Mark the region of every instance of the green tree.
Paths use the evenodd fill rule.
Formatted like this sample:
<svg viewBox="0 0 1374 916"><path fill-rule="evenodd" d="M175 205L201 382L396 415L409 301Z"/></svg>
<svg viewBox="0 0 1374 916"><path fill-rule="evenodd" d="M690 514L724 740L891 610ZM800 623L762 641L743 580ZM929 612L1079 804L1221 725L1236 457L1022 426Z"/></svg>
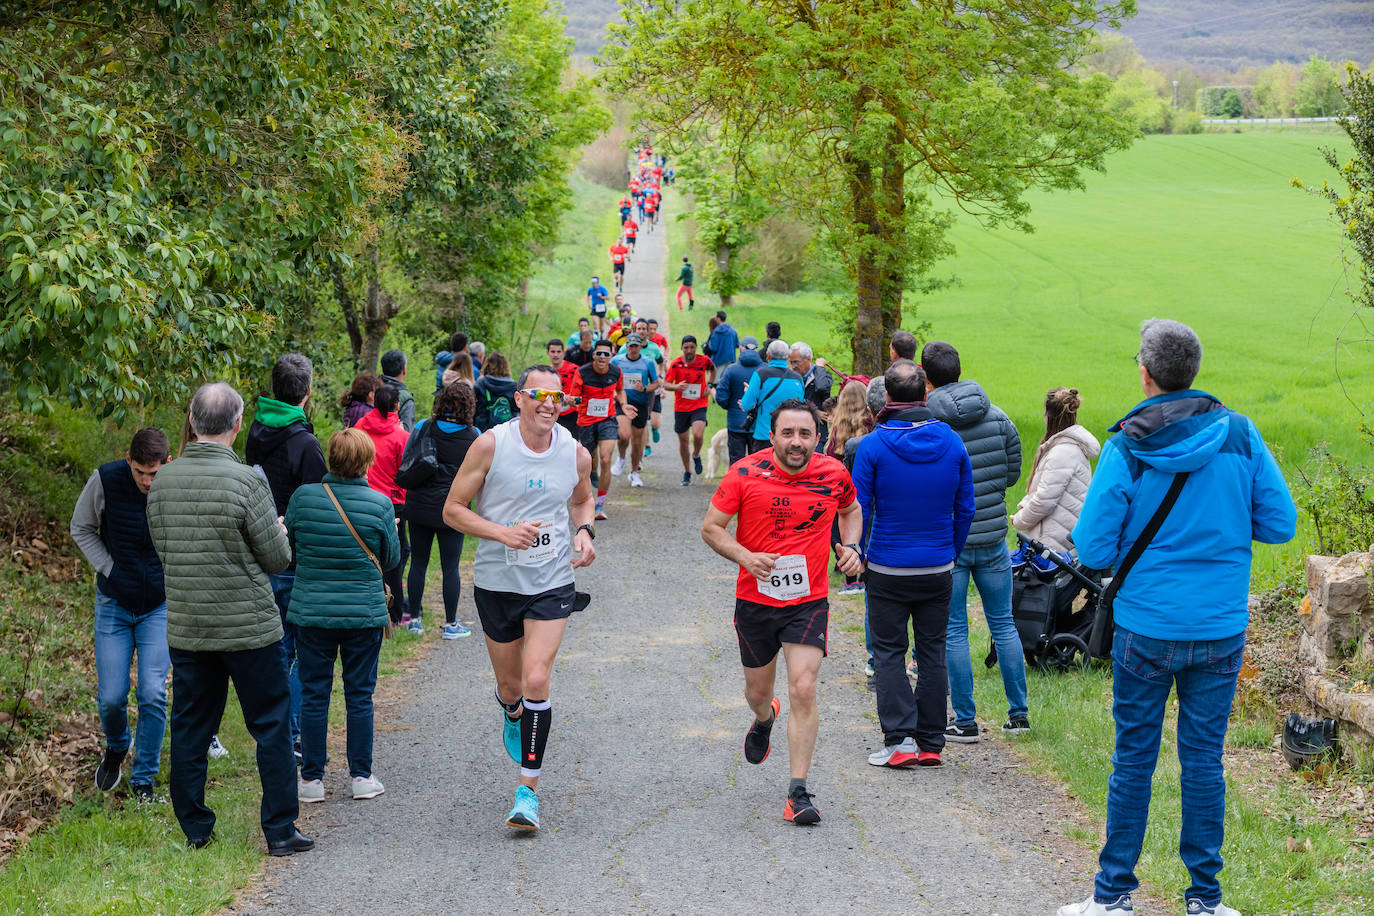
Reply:
<svg viewBox="0 0 1374 916"><path fill-rule="evenodd" d="M393 187L404 168L403 139L367 96L353 91L356 59L374 59L380 38L370 4L357 0L252 0L219 5L149 0L52 2L6 3L0 23L0 206L0 381L13 391L21 408L45 410L62 400L120 418L156 397L179 398L199 379L260 360L261 348L244 345L274 332L312 297L327 252L371 232L367 204Z"/></svg>
<svg viewBox="0 0 1374 916"><path fill-rule="evenodd" d="M1296 67L1279 60L1258 72L1254 90L1256 103L1262 116L1274 118L1288 117L1292 115Z"/></svg>
<svg viewBox="0 0 1374 916"><path fill-rule="evenodd" d="M1313 55L1301 70L1294 92L1294 112L1299 117L1327 117L1340 114L1345 108L1335 66L1329 61Z"/></svg>
<svg viewBox="0 0 1374 916"><path fill-rule="evenodd" d="M1106 108L1111 82L1101 75L1083 78L1067 68L1090 50L1096 23L1133 13L1131 0L1103 5L1087 0L976 0L966 3L895 0L818 0L801 4L762 0L647 0L624 7L625 22L612 28L612 44L605 52L608 84L641 102L641 123L658 135L680 136L702 120L725 124L781 152L769 175L777 200L806 215L848 275L849 294L841 307L852 314L855 371L872 373L886 363L886 339L901 325L904 290L920 286L936 261L950 251L936 197L994 224L1030 229L1025 191L1032 187L1081 188L1083 167L1100 167L1105 154L1130 142L1134 126Z"/></svg>
<svg viewBox="0 0 1374 916"><path fill-rule="evenodd" d="M1218 115L1223 118L1241 118L1243 111L1243 105L1239 95L1234 89L1229 89L1221 97L1218 110Z"/></svg>
<svg viewBox="0 0 1374 916"><path fill-rule="evenodd" d="M758 278L758 265L744 257L744 249L755 241L760 224L772 212L756 175L761 165L757 150L746 143L732 142L724 137L702 132L683 145L682 153L676 157L676 175L693 202L690 213L679 214L679 219L690 215L697 223L696 241L712 257L704 264L706 286L719 297L722 307L731 307L735 293L753 284Z"/></svg>

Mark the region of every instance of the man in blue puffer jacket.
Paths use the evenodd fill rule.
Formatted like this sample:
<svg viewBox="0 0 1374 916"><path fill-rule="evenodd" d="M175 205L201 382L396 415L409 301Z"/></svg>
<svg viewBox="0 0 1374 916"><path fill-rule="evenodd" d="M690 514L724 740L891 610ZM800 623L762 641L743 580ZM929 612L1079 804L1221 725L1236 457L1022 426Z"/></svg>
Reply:
<svg viewBox="0 0 1374 916"><path fill-rule="evenodd" d="M1187 913L1202 916L1236 916L1235 910L1222 904L1217 875L1222 866L1225 782L1221 756L1246 638L1252 542L1285 543L1295 535L1296 510L1284 477L1252 422L1191 385L1200 367L1202 348L1194 330L1176 321L1149 320L1142 327L1137 363L1145 399L1110 430L1115 434L1104 446L1073 537L1082 564L1095 568L1118 567L1161 504L1177 474L1188 473L1174 506L1120 585L1114 601L1113 694L1116 739L1109 782L1106 836L1092 897L1059 909L1059 916L1130 915L1130 894L1138 885L1134 871L1144 842L1154 769L1160 752L1161 731L1171 690L1176 687L1183 818L1179 850L1192 881L1185 894Z"/></svg>
<svg viewBox="0 0 1374 916"><path fill-rule="evenodd" d="M867 601L872 640L879 720L884 733L884 749L868 756L870 765L900 767L916 764L938 767L945 742L946 687L945 640L954 561L966 543L975 509L971 460L959 436L925 407L926 373L911 360L897 360L884 375L887 405L878 416L878 426L860 442L855 455L853 478L864 516L864 552L867 558ZM918 674L914 693L904 669L908 623L913 631Z"/></svg>

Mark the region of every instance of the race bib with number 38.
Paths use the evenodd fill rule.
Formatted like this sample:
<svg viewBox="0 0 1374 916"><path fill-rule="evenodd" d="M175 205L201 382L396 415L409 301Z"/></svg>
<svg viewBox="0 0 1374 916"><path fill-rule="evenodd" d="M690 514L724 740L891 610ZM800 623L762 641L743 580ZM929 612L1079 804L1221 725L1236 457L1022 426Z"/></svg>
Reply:
<svg viewBox="0 0 1374 916"><path fill-rule="evenodd" d="M541 565L555 558L559 552L559 545L555 532L554 522L550 520L538 520L539 533L532 545L523 550L506 547L506 565L531 566Z"/></svg>
<svg viewBox="0 0 1374 916"><path fill-rule="evenodd" d="M786 555L778 558L770 575L763 580L756 580L759 592L780 601L793 601L810 595L810 584L805 555Z"/></svg>

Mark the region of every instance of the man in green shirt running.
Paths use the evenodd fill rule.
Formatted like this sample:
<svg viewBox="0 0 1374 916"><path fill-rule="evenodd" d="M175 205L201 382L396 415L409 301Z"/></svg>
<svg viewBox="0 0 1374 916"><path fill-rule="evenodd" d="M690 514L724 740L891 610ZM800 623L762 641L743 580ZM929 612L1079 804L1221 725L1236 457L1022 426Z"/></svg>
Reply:
<svg viewBox="0 0 1374 916"><path fill-rule="evenodd" d="M683 264L677 279L680 284L676 296L677 306L680 312L682 309L682 298L684 291L688 296L689 310L694 309L693 282L693 269L688 256L683 256L682 260Z"/></svg>

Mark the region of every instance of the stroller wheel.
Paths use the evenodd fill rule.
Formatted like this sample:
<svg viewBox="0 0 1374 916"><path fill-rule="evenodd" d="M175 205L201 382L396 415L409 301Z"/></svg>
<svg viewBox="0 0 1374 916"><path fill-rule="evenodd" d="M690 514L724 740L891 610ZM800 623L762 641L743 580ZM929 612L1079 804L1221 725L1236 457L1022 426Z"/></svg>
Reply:
<svg viewBox="0 0 1374 916"><path fill-rule="evenodd" d="M1039 661L1040 667L1048 672L1057 673L1075 669L1086 670L1091 660L1086 643L1079 637L1071 633L1060 633L1053 636L1040 654Z"/></svg>

